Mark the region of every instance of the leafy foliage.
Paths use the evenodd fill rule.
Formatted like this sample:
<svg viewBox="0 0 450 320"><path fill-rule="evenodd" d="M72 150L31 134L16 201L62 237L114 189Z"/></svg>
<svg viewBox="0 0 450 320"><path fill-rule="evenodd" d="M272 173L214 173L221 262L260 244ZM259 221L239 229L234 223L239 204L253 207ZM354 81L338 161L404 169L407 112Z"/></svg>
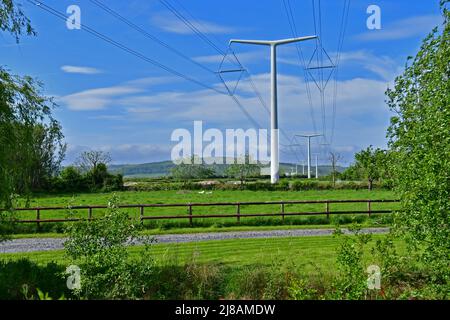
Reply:
<svg viewBox="0 0 450 320"><path fill-rule="evenodd" d="M49 263L43 266L38 265L35 263L25 259L21 259L16 261L0 261L0 299L34 299L38 297L38 288L43 291L52 296L59 297L62 295L71 293L67 289L65 281L62 275L64 268L56 263Z"/></svg>
<svg viewBox="0 0 450 320"><path fill-rule="evenodd" d="M368 183L368 189L372 190L374 181L380 181L384 178L388 178L388 152L379 148L374 149L371 145L369 147L355 154L356 163L345 171L342 176L344 179L347 175L351 179L357 180L361 179L365 179Z"/></svg>
<svg viewBox="0 0 450 320"><path fill-rule="evenodd" d="M227 176L236 178L240 180L241 186L245 183L248 177L253 176L257 176L260 171L260 165L251 159L249 155L247 154L240 159L235 159L234 163L229 166L226 171Z"/></svg>
<svg viewBox="0 0 450 320"><path fill-rule="evenodd" d="M188 159L184 159L181 163L170 169L172 177L176 179L185 183L189 180L196 179L200 179L209 178L214 176L214 171L211 167L207 167L203 162L198 160L194 155Z"/></svg>
<svg viewBox="0 0 450 320"><path fill-rule="evenodd" d="M15 36L17 42L19 42L19 37L24 33L28 35L34 35L36 34L34 30L31 25L30 21L24 14L19 4L12 0L0 0L0 30L10 33Z"/></svg>
<svg viewBox="0 0 450 320"><path fill-rule="evenodd" d="M389 108L397 114L392 119L388 131L389 145L392 150L394 178L395 187L402 201L402 209L398 214L396 220L396 229L405 236L412 248L420 254L420 260L435 273L433 280L437 287L448 289L450 277L450 200L450 51L450 14L447 7L449 1L441 1L444 23L440 34L436 28L425 38L419 51L415 57L410 59L403 74L396 78L394 87L387 91Z"/></svg>
<svg viewBox="0 0 450 320"><path fill-rule="evenodd" d="M152 273L153 263L150 253L149 243L145 243L145 248L141 253L139 259L131 261L126 247L127 243L140 240L138 236L139 225L136 221L130 220L128 214L117 207L118 199L113 196L108 205L108 212L103 218L92 221L85 220L68 226L69 239L65 242L65 250L72 263L79 266L81 270L81 289L76 289L76 294L84 298L103 299L134 298L142 294L145 289L146 278Z"/></svg>
<svg viewBox="0 0 450 320"><path fill-rule="evenodd" d="M337 257L337 265L339 274L334 283L335 291L335 298L342 299L362 299L366 297L367 291L367 275L365 272L366 269L363 263L364 246L371 240L371 234L365 234L361 232L361 227L357 225L354 225L348 229L354 233L354 236L344 235L340 229L336 229L335 235L339 237L341 241Z"/></svg>

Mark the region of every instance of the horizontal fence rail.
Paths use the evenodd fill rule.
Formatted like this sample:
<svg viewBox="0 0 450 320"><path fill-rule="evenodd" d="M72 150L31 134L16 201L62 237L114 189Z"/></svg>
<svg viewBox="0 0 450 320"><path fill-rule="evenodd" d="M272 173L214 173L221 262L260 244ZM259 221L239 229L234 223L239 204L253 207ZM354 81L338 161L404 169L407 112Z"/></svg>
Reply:
<svg viewBox="0 0 450 320"><path fill-rule="evenodd" d="M328 219L331 215L354 214L366 214L370 216L373 214L385 214L392 213L393 209L375 210L372 209L372 203L396 203L400 200L380 199L375 200L367 199L360 200L307 200L285 201L245 202L222 202L200 203L183 203L161 204L129 204L119 205L118 208L132 208L139 209L139 218L142 223L145 220L184 219L189 219L189 223L192 225L193 219L204 218L236 218L238 223L244 217L281 217L284 222L285 217L294 216L326 215ZM68 222L83 220L93 220L93 213L94 209L105 209L109 207L105 205L87 205L85 206L33 207L27 208L15 208L14 211L36 211L35 219L19 219L15 221L18 223L35 223L39 226L43 223ZM87 218L64 218L42 219L42 211L52 211L55 210L87 210ZM148 216L145 215L145 208L167 208L170 207L183 207L187 209L187 214L179 214ZM229 206L237 208L235 213L194 214L193 207L220 207L222 206ZM294 205L296 204L325 204L324 211L286 212L286 205ZM276 212L262 213L241 213L242 206L262 206L264 205L280 205L280 211ZM343 204L346 203L364 203L368 206L366 210L331 210L331 204Z"/></svg>

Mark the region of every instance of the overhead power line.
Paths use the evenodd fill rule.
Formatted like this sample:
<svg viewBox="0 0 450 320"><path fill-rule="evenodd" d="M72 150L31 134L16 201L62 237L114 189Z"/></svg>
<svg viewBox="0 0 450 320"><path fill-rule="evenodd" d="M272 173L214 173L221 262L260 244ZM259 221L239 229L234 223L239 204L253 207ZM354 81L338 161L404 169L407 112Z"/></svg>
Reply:
<svg viewBox="0 0 450 320"><path fill-rule="evenodd" d="M107 36L84 24L80 23L81 29L110 44L118 48L135 56L144 61L149 63L174 75L196 84L204 88L209 89L221 94L225 94L225 92L218 90L218 89L203 83L193 78L175 70L155 60L148 57L143 54L120 43ZM37 6L43 10L53 15L62 20L66 21L67 18L64 13L60 12L53 8L40 1L27 0L28 2Z"/></svg>
<svg viewBox="0 0 450 320"><path fill-rule="evenodd" d="M88 0L92 3L114 17L145 36L153 41L166 48L186 60L211 73L214 73L214 71L207 67L199 63L186 55L180 51L157 37L148 32L131 21L118 13L112 9L102 2L97 0Z"/></svg>
<svg viewBox="0 0 450 320"><path fill-rule="evenodd" d="M217 89L217 88L210 86L199 81L161 63L155 60L148 57L143 54L124 45L101 33L90 27L85 24L80 24L81 29L110 44L118 48L139 58L140 59L179 77L196 84L206 89L212 90L220 94L229 95L228 93ZM62 20L66 21L67 18L65 14L51 7L40 1L26 0L30 3L37 6L43 10ZM245 109L236 97L232 97L235 102L242 112L247 116L254 126L259 128L261 127L258 123Z"/></svg>
<svg viewBox="0 0 450 320"><path fill-rule="evenodd" d="M299 65L302 70L304 74L304 78L307 95L309 105L310 115L314 131L316 133L316 125L312 100L311 90L310 90L308 73L306 70L306 63L301 46L297 42L296 45L297 58L299 59ZM282 0L284 7L288 20L293 37L297 37L298 33L292 8L290 0Z"/></svg>
<svg viewBox="0 0 450 320"><path fill-rule="evenodd" d="M208 32L208 28L205 26L188 11L179 1L175 0L180 7L189 15L194 22L193 22L181 12L167 0L159 0L159 2L171 12L177 18L204 42L225 59L236 65L246 73L252 89L254 93L258 99L261 105L265 109L269 112L269 109L263 99L261 94L257 88L248 69L243 67L242 64L229 45L227 51L224 50L199 29L197 26L202 26L205 31ZM283 136L287 139L289 139L289 137L284 130L280 130ZM231 50L234 60L228 54ZM233 95L236 101L238 101L237 97ZM217 42L221 42L220 41L216 39Z"/></svg>
<svg viewBox="0 0 450 320"><path fill-rule="evenodd" d="M161 5L162 4L170 11L179 19L190 29L200 38L209 45L221 55L225 55L225 52L212 41L202 32L192 23L181 13L173 6L167 1L165 0L160 0Z"/></svg>
<svg viewBox="0 0 450 320"><path fill-rule="evenodd" d="M340 31L337 51L335 63L336 67L334 78L333 98L332 121L331 125L332 125L330 141L329 141L331 145L333 143L335 128L335 123L337 108L336 109L337 93L337 86L340 58L344 40L346 32L346 28L348 23L348 19L350 7L350 0L345 0L344 3L341 19Z"/></svg>

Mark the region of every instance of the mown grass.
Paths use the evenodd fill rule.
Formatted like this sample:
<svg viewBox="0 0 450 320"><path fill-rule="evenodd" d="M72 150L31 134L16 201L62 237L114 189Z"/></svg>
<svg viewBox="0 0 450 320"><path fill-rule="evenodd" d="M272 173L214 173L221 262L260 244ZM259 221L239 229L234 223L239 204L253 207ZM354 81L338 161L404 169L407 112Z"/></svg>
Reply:
<svg viewBox="0 0 450 320"><path fill-rule="evenodd" d="M150 203L159 204L163 203L230 202L309 200L378 199L394 199L395 195L391 191L383 190L341 190L277 191L220 190L200 193L196 191L177 191L133 191L115 192L121 204L129 204ZM238 225L235 218L194 218L192 227L186 217L188 213L187 207L176 207L172 208L145 208L145 215L179 215L181 219L169 220L146 220L145 224L148 229L156 229L161 230L183 228L233 227ZM93 193L94 194L62 195L38 195L30 200L29 207L51 206L106 205L114 193ZM317 225L324 225L339 222L344 224L352 221L349 217L334 217L330 222L324 214L319 216L293 217L285 217L284 221L279 217L242 217L239 225L244 226ZM193 216L207 214L236 214L236 206L217 206L213 207L193 207ZM271 213L280 212L280 205L247 206L242 205L240 209L241 214L250 213ZM325 211L325 204L298 204L285 206L285 212L299 212L310 211L321 212ZM347 204L330 204L330 210L367 210L367 203L349 203ZM68 215L68 210L47 211L43 210L40 213L41 219L64 218ZM393 203L382 204L372 203L372 210L383 209L396 209L399 204ZM34 211L16 212L18 219L34 219L36 214ZM40 232L61 232L63 228L42 224ZM35 225L22 226L22 233L35 232ZM133 209L124 209L133 217L138 217L138 208ZM102 209L95 209L92 215L99 217L106 211ZM87 218L87 210L79 210L75 213ZM357 222L363 222L368 219L361 216ZM18 206L24 206L25 202L21 199ZM375 219L368 222L378 221L374 224L384 223Z"/></svg>
<svg viewBox="0 0 450 320"><path fill-rule="evenodd" d="M181 265L194 261L200 264L212 264L225 265L237 267L254 265L269 266L275 263L280 264L292 264L297 269L306 274L315 273L319 270L333 273L336 261L336 250L339 244L337 239L332 236L313 236L309 237L298 237L255 239L241 239L205 241L173 244L156 244L151 247L157 265ZM16 260L25 258L42 265L53 262L67 266L69 262L65 256L63 250L54 251L0 254L0 260ZM131 258L136 257L143 248L139 246L129 247ZM375 262L367 249L365 260L369 263ZM372 245L376 239L382 239L385 235L372 235ZM404 250L404 244L398 241L396 244L400 250Z"/></svg>

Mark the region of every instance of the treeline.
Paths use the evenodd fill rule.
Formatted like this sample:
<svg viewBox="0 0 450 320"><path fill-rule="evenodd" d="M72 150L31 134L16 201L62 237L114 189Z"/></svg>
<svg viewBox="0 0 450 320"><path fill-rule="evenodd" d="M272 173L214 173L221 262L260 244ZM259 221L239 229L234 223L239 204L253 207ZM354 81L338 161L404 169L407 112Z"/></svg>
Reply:
<svg viewBox="0 0 450 320"><path fill-rule="evenodd" d="M29 76L22 77L11 74L8 70L0 67L0 207L12 208L16 195L29 195L34 192L43 192L54 191L58 192L75 191L107 191L121 189L123 184L121 175L113 175L108 173L106 165L110 160L109 155L99 151L90 151L82 153L79 159L79 165L61 170L61 163L65 156L66 146L60 123L53 118L52 111L56 106L53 101L42 94L41 84Z"/></svg>
<svg viewBox="0 0 450 320"><path fill-rule="evenodd" d="M390 169L392 160L392 152L378 148L374 149L371 145L369 147L355 154L355 162L342 173L337 173L338 178L342 180L353 181L366 181L368 189L370 190L377 185L381 185L387 188L392 188L393 184L393 179L392 170Z"/></svg>
<svg viewBox="0 0 450 320"><path fill-rule="evenodd" d="M250 160L249 155L235 160L235 163L227 165L226 169L219 172L215 170L215 166L210 166L206 165L200 161L195 162L195 156L185 160L171 169L171 174L169 178L182 183L181 187L192 189L198 189L203 187L195 180L222 178L228 178L238 180L240 188L254 190L301 190L342 188L349 189L360 189L362 188L371 190L375 187L380 187L390 189L393 185L393 180L390 168L390 158L391 152L370 146L369 147L355 154L355 163L342 172L336 171L336 160L340 155L332 154L331 174L320 177L319 181L315 179L304 181L298 180L306 178L306 176L300 175L291 175L289 180L283 179L284 174L280 171L280 182L275 185L271 185L265 182L247 183L261 178L261 165ZM209 185L210 188L221 189L233 189L233 187L222 183L218 183L213 185ZM168 186L161 186L162 190Z"/></svg>
<svg viewBox="0 0 450 320"><path fill-rule="evenodd" d="M123 178L121 174L112 174L107 171L107 166L102 163L96 167L86 172L82 172L77 166L71 166L65 167L58 176L54 177L48 191L59 192L93 192L98 191L105 192L119 190L123 190Z"/></svg>
<svg viewBox="0 0 450 320"><path fill-rule="evenodd" d="M244 185L233 181L215 180L210 182L196 180L184 182L169 180L160 181L152 183L147 181L134 183L123 188L127 190L140 191L157 191L180 190L238 190L261 191L295 191L318 190L368 190L368 183L363 181L341 181L335 184L329 181L323 181L302 179L294 179L282 178L279 183L273 184L268 181L264 181L253 179L249 179ZM392 186L376 182L371 188L384 189L390 189Z"/></svg>
<svg viewBox="0 0 450 320"><path fill-rule="evenodd" d="M74 165L66 167L53 179L52 191L61 192L70 192L103 191L101 192L120 190L123 188L123 178L121 174L112 174L108 172L107 166L111 159L110 153L94 150L82 152L76 161Z"/></svg>

